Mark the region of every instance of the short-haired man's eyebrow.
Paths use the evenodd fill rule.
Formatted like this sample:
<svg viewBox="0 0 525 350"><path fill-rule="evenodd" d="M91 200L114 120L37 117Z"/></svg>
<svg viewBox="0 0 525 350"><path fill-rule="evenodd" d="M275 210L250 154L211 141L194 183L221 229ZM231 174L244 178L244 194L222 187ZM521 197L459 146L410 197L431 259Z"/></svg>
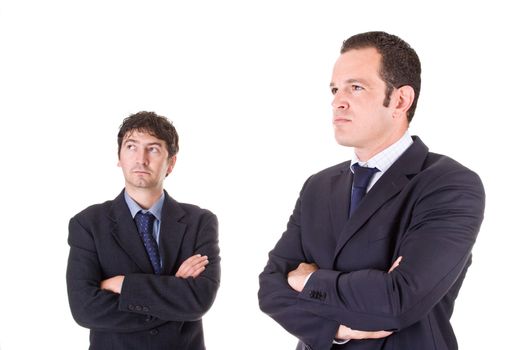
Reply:
<svg viewBox="0 0 525 350"><path fill-rule="evenodd" d="M344 81L344 83L345 85L352 84L356 83L365 85L369 85L368 81L365 79L351 78ZM330 83L330 87L334 87L336 83L332 82Z"/></svg>

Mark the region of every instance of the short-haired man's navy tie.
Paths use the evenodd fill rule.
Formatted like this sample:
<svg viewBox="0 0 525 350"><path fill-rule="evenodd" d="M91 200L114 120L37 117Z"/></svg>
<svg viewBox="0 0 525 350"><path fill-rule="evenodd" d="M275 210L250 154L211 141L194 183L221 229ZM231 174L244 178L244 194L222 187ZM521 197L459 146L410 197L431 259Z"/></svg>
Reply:
<svg viewBox="0 0 525 350"><path fill-rule="evenodd" d="M154 270L155 274L160 274L161 271L160 258L158 246L153 235L153 225L155 218L150 212L144 213L140 211L135 215L135 220L137 227L139 233L145 247L151 263Z"/></svg>
<svg viewBox="0 0 525 350"><path fill-rule="evenodd" d="M351 199L349 213L349 218L357 208L362 200L366 193L366 190L371 179L374 174L380 170L376 168L361 167L358 163L354 163L352 167L354 175L353 176L353 182L351 194Z"/></svg>

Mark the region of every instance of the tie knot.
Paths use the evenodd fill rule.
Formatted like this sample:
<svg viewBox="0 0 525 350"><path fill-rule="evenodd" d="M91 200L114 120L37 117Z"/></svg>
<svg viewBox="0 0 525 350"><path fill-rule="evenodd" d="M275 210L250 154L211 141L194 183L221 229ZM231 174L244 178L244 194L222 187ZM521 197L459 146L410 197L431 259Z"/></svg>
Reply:
<svg viewBox="0 0 525 350"><path fill-rule="evenodd" d="M363 167L361 166L357 163L355 163L352 167L354 173L353 186L366 189L370 181L372 176L377 172L380 170L376 168Z"/></svg>
<svg viewBox="0 0 525 350"><path fill-rule="evenodd" d="M136 214L135 218L137 226L139 230L139 232L144 233L150 233L152 232L153 224L155 217L149 212L144 213L140 211Z"/></svg>

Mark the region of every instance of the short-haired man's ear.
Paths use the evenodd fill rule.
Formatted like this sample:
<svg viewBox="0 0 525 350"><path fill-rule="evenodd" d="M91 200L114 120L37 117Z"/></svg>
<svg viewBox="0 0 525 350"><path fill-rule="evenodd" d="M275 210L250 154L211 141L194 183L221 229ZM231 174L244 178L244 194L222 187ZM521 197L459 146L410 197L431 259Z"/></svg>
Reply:
<svg viewBox="0 0 525 350"><path fill-rule="evenodd" d="M413 88L409 85L405 85L400 87L395 90L396 94L396 102L394 116L406 115L408 111L412 105L415 97L415 93Z"/></svg>
<svg viewBox="0 0 525 350"><path fill-rule="evenodd" d="M166 173L166 177L171 173L175 165L177 157L175 155L170 158L168 158L168 167Z"/></svg>

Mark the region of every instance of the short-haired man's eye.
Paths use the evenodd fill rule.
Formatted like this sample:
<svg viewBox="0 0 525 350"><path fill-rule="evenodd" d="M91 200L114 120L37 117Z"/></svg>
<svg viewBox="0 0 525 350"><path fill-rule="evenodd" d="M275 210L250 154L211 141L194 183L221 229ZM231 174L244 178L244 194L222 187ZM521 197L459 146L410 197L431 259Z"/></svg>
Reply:
<svg viewBox="0 0 525 350"><path fill-rule="evenodd" d="M334 95L337 93L338 89L334 87L332 88L331 89L331 93Z"/></svg>

